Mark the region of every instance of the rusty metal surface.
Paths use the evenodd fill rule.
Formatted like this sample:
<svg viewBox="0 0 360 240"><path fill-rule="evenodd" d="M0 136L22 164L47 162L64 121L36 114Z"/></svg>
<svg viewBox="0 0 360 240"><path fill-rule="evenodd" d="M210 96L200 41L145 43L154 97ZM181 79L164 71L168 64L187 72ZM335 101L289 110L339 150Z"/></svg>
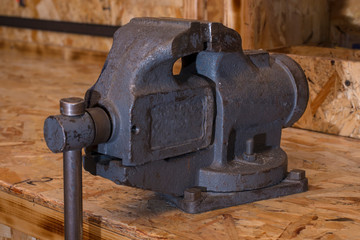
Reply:
<svg viewBox="0 0 360 240"><path fill-rule="evenodd" d="M306 178L293 184L287 181L287 155L280 147L281 130L297 121L305 110L308 99L308 87L304 73L297 63L285 56L276 54L272 55L262 50L243 51L241 47L241 39L237 32L217 23L168 19L136 18L116 32L113 45L98 80L92 88L87 91L85 98L88 114L95 108L103 109L104 117L92 116L93 124L85 134L89 141L81 144L87 147L84 159L84 168L90 172L112 180L116 183L152 190L165 194L185 211L197 212L304 191L307 185ZM186 192L197 187L210 199L217 195L217 201L206 201L196 209L182 206L184 198L193 198ZM96 123L100 124L102 117L107 130L111 129L111 136L103 138L95 143ZM171 69L178 58L182 58L182 66L180 74L174 76ZM291 173L292 177L301 174Z"/></svg>
<svg viewBox="0 0 360 240"><path fill-rule="evenodd" d="M47 145L52 152L56 153L71 150L80 149L86 146L89 146L93 142L95 134L94 128L94 124L91 117L88 113L78 116L71 117L63 115L52 116L48 117L45 121L44 128L44 135Z"/></svg>

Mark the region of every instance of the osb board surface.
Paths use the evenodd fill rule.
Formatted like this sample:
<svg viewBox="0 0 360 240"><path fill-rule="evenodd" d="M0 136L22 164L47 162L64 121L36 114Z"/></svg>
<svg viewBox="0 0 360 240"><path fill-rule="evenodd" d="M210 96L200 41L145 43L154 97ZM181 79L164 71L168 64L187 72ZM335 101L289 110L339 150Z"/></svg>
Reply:
<svg viewBox="0 0 360 240"><path fill-rule="evenodd" d="M158 0L154 1L140 0L89 0L85 1L81 0L73 0L69 1L57 0L47 0L25 1L25 6L21 7L18 1L4 0L0 6L0 15L16 16L30 18L75 22L104 24L109 25L122 25L128 23L131 18L140 16L157 17L183 17L184 13L183 6L189 2L189 0Z"/></svg>
<svg viewBox="0 0 360 240"><path fill-rule="evenodd" d="M64 52L68 49L81 49L84 51L97 51L107 53L110 49L112 45L113 39L108 37L99 37L84 35L64 33L60 33L47 31L40 31L36 30L7 27L0 26L0 41L15 42L21 42L29 44L46 45L62 47Z"/></svg>
<svg viewBox="0 0 360 240"><path fill-rule="evenodd" d="M137 0L109 0L105 1L99 0L90 0L86 1L80 0L65 1L61 0L49 0L25 1L25 7L21 7L17 1L13 0L5 0L0 5L0 15L24 17L29 18L63 21L112 25L123 25L127 23L134 17L158 17L197 18L197 4L195 8L192 3L197 1L186 0L182 1L172 0L159 0L155 1ZM4 40L17 41L22 41L32 43L62 46L73 48L82 48L87 50L91 50L108 52L112 43L112 38L87 36L82 35L61 33L6 27L0 27L0 38Z"/></svg>
<svg viewBox="0 0 360 240"><path fill-rule="evenodd" d="M309 103L305 112L301 119L294 125L298 127L338 135L351 137L360 139L360 51L343 49L320 48L310 47L295 47L288 49L289 56L299 63L303 69L308 80L310 96Z"/></svg>
<svg viewBox="0 0 360 240"><path fill-rule="evenodd" d="M295 129L285 129L283 135L282 146L289 156L289 168L301 168L306 169L310 184L310 190L305 193L233 207L195 215L183 213L168 204L152 192L116 185L109 181L84 172L83 180L84 186L84 201L85 221L99 225L114 232L135 238L166 239L288 239L360 239L360 157L359 140L332 136ZM12 51L0 50L0 187L2 191L61 212L63 207L62 187L62 154L52 154L45 145L42 134L43 121L47 116L58 112L58 99L68 96L82 96L95 81L102 68L102 62L90 61L65 61L61 59L22 54Z"/></svg>

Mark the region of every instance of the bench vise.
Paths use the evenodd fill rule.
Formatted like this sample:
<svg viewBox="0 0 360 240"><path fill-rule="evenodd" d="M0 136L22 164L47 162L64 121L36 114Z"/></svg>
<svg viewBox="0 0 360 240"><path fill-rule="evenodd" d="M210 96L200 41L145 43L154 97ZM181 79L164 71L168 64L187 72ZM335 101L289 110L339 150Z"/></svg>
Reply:
<svg viewBox="0 0 360 240"><path fill-rule="evenodd" d="M301 67L289 57L260 50L243 51L239 33L219 23L170 19L136 18L115 32L113 44L98 80L87 92L84 100L73 98L61 100L62 115L49 117L45 122L44 133L48 147L54 152L71 152L85 147L84 168L91 173L110 179L116 183L155 191L161 193L178 207L186 212L195 213L306 191L307 181L303 170L287 171L287 155L280 147L281 129L290 126L302 116L308 102L308 84ZM176 75L171 71L177 59L183 60L180 73Z"/></svg>

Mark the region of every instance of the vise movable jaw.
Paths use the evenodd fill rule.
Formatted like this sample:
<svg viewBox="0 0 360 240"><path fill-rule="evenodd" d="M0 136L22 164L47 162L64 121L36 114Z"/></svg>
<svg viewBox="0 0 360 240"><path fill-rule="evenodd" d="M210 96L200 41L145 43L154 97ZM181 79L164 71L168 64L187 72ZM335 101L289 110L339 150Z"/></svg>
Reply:
<svg viewBox="0 0 360 240"><path fill-rule="evenodd" d="M85 146L84 168L91 173L110 179L116 183L155 191L161 193L178 207L187 212L195 213L306 191L307 181L303 170L287 171L287 155L280 147L281 129L290 126L302 116L308 102L308 85L301 67L287 56L269 53L265 51L242 51L240 34L219 23L165 19L137 18L122 27L115 33L113 45L97 82L87 92L85 98L86 113L82 117L52 116L45 121L45 138L50 149L55 152L64 151L58 146ZM172 73L173 64L180 57L182 61L181 71L177 76ZM54 137L54 124L60 126L61 144ZM70 121L73 127L66 129ZM75 128L82 130L74 134ZM84 126L84 118L89 122Z"/></svg>

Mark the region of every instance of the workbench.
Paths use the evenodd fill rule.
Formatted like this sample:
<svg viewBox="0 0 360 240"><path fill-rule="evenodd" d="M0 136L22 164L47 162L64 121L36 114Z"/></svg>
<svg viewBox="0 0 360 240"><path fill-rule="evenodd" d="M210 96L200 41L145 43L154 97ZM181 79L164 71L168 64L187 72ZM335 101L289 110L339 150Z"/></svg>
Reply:
<svg viewBox="0 0 360 240"><path fill-rule="evenodd" d="M297 168L305 170L309 181L309 192L247 204L194 215L185 213L172 206L154 192L118 185L106 179L83 172L84 239L125 239L129 238L148 239L330 239L360 239L360 140L330 135L292 128L283 130L282 145L289 158L289 169ZM83 97L87 89L93 85L101 71L104 59L95 57L65 60L57 55L28 53L2 48L0 54L0 223L39 239L63 239L63 199L62 154L53 154L48 150L43 137L43 123L46 117L59 112L59 99L71 96Z"/></svg>

